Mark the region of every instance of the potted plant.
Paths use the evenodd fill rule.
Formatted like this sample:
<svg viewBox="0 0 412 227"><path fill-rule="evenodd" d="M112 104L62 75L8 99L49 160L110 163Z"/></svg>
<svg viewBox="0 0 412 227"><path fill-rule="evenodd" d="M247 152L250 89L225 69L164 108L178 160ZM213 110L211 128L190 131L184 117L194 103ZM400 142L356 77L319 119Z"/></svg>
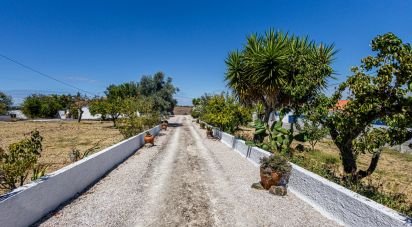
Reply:
<svg viewBox="0 0 412 227"><path fill-rule="evenodd" d="M272 155L269 157L265 157L261 159L260 174L261 180L260 182L263 188L267 190L274 186L286 186L289 180L290 172L291 174L292 167L288 161L283 157L279 155Z"/></svg>
<svg viewBox="0 0 412 227"><path fill-rule="evenodd" d="M212 138L213 138L213 132L212 127L208 126L206 128L206 135L209 139L209 137Z"/></svg>
<svg viewBox="0 0 412 227"><path fill-rule="evenodd" d="M205 128L205 123L203 122L200 123L200 128L203 129Z"/></svg>
<svg viewBox="0 0 412 227"><path fill-rule="evenodd" d="M148 131L147 131L144 137L144 141L146 145L147 144L149 143L153 145L154 147L154 136Z"/></svg>

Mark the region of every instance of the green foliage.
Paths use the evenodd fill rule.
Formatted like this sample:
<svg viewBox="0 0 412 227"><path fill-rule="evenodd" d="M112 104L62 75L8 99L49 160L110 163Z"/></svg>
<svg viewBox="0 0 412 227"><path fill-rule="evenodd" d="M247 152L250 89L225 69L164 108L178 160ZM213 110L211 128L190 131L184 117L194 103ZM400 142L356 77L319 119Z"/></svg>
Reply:
<svg viewBox="0 0 412 227"><path fill-rule="evenodd" d="M135 116L128 118L123 118L119 120L119 124L117 127L121 133L124 137L124 138L128 138L136 135L140 133L153 127L159 123L160 115L156 113L149 113L142 116Z"/></svg>
<svg viewBox="0 0 412 227"><path fill-rule="evenodd" d="M135 97L139 96L139 84L135 82L131 81L132 82L129 82L117 85L109 85L106 89L105 93L107 98L110 99L120 98L122 99L131 97Z"/></svg>
<svg viewBox="0 0 412 227"><path fill-rule="evenodd" d="M174 107L176 106L177 102L172 96L177 93L179 89L173 85L171 76L166 78L165 77L164 73L160 72L156 72L153 76L143 76L139 84L139 88L140 94L146 97L152 97L154 104L153 109L158 112L162 113L167 112L172 112Z"/></svg>
<svg viewBox="0 0 412 227"><path fill-rule="evenodd" d="M22 109L24 114L31 118L53 118L62 107L59 102L57 98L55 96L51 96L39 95L33 94L32 96L26 97L22 105Z"/></svg>
<svg viewBox="0 0 412 227"><path fill-rule="evenodd" d="M265 112L264 121L268 123L269 114L274 111L286 108L294 111L295 114L299 114L301 106L306 102L318 94L326 85L326 80L332 75L333 71L331 65L335 53L333 45L318 44L305 37L292 36L281 32L270 30L263 35L254 34L248 37L245 47L240 51L235 51L230 53L226 60L227 69L225 79L229 87L232 88L238 98L243 102L247 104L251 104L259 102L264 106Z"/></svg>
<svg viewBox="0 0 412 227"><path fill-rule="evenodd" d="M290 144L292 143L293 137L293 132L294 131L283 128L283 124L282 120L284 116L282 113L279 119L279 120L274 122L269 129L269 139L270 147L275 151L285 154L289 153L290 149Z"/></svg>
<svg viewBox="0 0 412 227"><path fill-rule="evenodd" d="M268 135L266 131L268 126L266 125L268 124L259 119L257 119L254 123L253 128L254 126L255 130L253 136L253 142L257 144L259 144L263 143L265 137Z"/></svg>
<svg viewBox="0 0 412 227"><path fill-rule="evenodd" d="M22 110L24 114L31 118L51 118L55 117L58 111L64 109L71 109L71 113L77 112L77 110L72 110L73 105L76 100L76 96L66 95L47 95L33 94L33 95L26 97L22 105Z"/></svg>
<svg viewBox="0 0 412 227"><path fill-rule="evenodd" d="M112 100L130 98L139 98L143 97L147 98L151 98L153 102L153 109L158 112L163 113L172 111L177 102L172 96L180 90L174 86L172 82L172 78L169 77L165 78L164 72L158 72L151 76L142 76L140 82L130 82L117 85L111 85L106 89L105 93L108 100Z"/></svg>
<svg viewBox="0 0 412 227"><path fill-rule="evenodd" d="M303 124L304 122L303 128L299 136L297 136L302 138L303 135L303 139L300 140L303 142L309 142L312 151L315 150L315 145L316 147L317 142L324 138L328 133L328 129L327 128L322 126L319 122L314 121L310 121L310 120L306 118L303 120Z"/></svg>
<svg viewBox="0 0 412 227"><path fill-rule="evenodd" d="M5 114L6 112L11 106L13 102L12 103L12 98L4 93L0 91L0 114Z"/></svg>
<svg viewBox="0 0 412 227"><path fill-rule="evenodd" d="M92 114L101 114L103 119L107 116L112 120L115 127L120 116L131 119L129 121L122 119L120 129L127 138L139 132L148 125L153 125L151 122L153 117L158 118L160 113L166 114L167 112L171 112L177 103L173 98L173 95L179 90L172 84L172 80L169 76L167 79L161 71L152 76L143 76L139 82L130 82L117 85L111 85L107 87L105 92L106 97L102 98L95 98L90 105L90 110ZM138 118L137 113L147 115L146 117ZM132 125L135 125L137 128L133 130ZM155 123L159 122L157 118Z"/></svg>
<svg viewBox="0 0 412 227"><path fill-rule="evenodd" d="M283 157L279 155L272 155L269 157L263 157L260 161L261 165L260 167L264 169L268 168L272 170L273 171L283 174L288 174L291 172L292 168L292 167L287 160Z"/></svg>
<svg viewBox="0 0 412 227"><path fill-rule="evenodd" d="M282 120L285 114L281 113L278 121L274 121L270 127L264 122L259 119L255 121L254 126L255 129L253 142L246 143L251 146L257 146L265 150L273 152L279 152L283 154L288 154L290 151L290 146L294 138L292 130L283 128L283 124ZM267 141L264 142L265 137L267 137Z"/></svg>
<svg viewBox="0 0 412 227"><path fill-rule="evenodd" d="M158 112L154 111L154 106L155 104L153 98L140 97L142 98L127 98L122 101L120 105L120 111L123 117L119 120L118 128L125 138L131 137L151 128L159 123L161 117Z"/></svg>
<svg viewBox="0 0 412 227"><path fill-rule="evenodd" d="M103 140L98 140L94 145L83 152L83 153L78 149L74 147L69 153L69 157L72 162L75 162L82 159L86 157L91 153L95 151L95 150L99 148L100 142Z"/></svg>
<svg viewBox="0 0 412 227"><path fill-rule="evenodd" d="M361 65L352 69L353 75L348 78L346 82L342 83L334 95L328 99L322 95L308 104L314 106L308 115L318 115L317 121L329 129L332 139L339 149L345 173L350 174L352 179L356 181L369 175L375 171L379 160L381 148L384 144L394 145L399 144L411 138L412 133L409 129L412 125L412 97L407 94L411 92L412 72L412 49L410 44L405 44L391 32L372 39L372 50L378 53L374 56L369 56L363 59ZM369 152L373 154L369 166L366 170L358 170L356 160L359 153ZM344 91L349 91L348 104L343 108L339 109L335 108L335 104L341 98ZM372 129L371 126L374 120L382 119L387 124L389 128ZM330 109L334 109L333 114L328 113Z"/></svg>
<svg viewBox="0 0 412 227"><path fill-rule="evenodd" d="M22 186L27 178L30 170L35 167L36 164L42 150L42 138L37 130L31 132L30 138L26 138L16 143L10 145L7 152L0 148L0 187L4 189L13 189L19 186Z"/></svg>
<svg viewBox="0 0 412 227"><path fill-rule="evenodd" d="M224 131L231 133L233 133L240 125L244 125L251 121L251 111L241 105L236 100L233 96L221 94L222 95L215 95L210 97L206 103L204 107L204 111L201 116L201 119L210 124L220 128Z"/></svg>
<svg viewBox="0 0 412 227"><path fill-rule="evenodd" d="M92 115L95 115L100 114L102 119L102 120L106 120L107 115L109 114L109 110L108 103L105 98L96 98L92 100L91 99L89 106L89 110Z"/></svg>
<svg viewBox="0 0 412 227"><path fill-rule="evenodd" d="M31 180L34 181L44 176L45 176L46 171L48 167L48 165L44 164L39 164L35 165L32 169L32 173Z"/></svg>
<svg viewBox="0 0 412 227"><path fill-rule="evenodd" d="M205 94L198 98L194 98L192 101L193 106L191 114L193 118L199 118L205 113L205 109L209 100L212 96L213 95Z"/></svg>
<svg viewBox="0 0 412 227"><path fill-rule="evenodd" d="M111 98L96 98L90 102L90 107L89 109L91 114L96 115L96 114L100 114L102 119L104 120L108 117L113 123L114 127L118 126L117 125L117 121L119 117L123 112L125 108L124 106L128 99L123 99L119 97L115 97Z"/></svg>

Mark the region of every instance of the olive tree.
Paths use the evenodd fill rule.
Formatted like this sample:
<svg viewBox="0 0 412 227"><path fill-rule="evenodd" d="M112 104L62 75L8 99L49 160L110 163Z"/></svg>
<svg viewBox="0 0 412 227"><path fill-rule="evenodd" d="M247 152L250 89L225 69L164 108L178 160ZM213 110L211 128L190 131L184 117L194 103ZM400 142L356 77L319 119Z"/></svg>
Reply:
<svg viewBox="0 0 412 227"><path fill-rule="evenodd" d="M343 83L339 87L335 94L330 99L322 95L309 105L317 106L311 112L319 115L318 121L328 128L331 136L339 150L343 166L344 172L354 180L359 180L373 173L377 167L383 146L400 144L412 137L412 98L410 94L412 90L412 49L410 43L404 43L392 33L376 36L372 41L371 48L377 54L362 59L360 67L352 67L352 75ZM356 162L358 154L370 152L372 156L367 169L359 169ZM346 90L348 94L348 103L342 108L336 108L336 104ZM372 125L375 120L383 120L388 127L374 128Z"/></svg>

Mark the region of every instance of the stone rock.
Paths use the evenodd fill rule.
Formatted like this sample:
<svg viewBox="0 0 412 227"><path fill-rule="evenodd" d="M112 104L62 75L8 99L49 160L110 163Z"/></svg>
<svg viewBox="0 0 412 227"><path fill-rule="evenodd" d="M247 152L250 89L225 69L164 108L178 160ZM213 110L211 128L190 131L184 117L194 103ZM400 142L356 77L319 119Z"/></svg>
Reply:
<svg viewBox="0 0 412 227"><path fill-rule="evenodd" d="M253 188L260 190L265 190L261 183L259 182L255 183L254 183L250 186Z"/></svg>
<svg viewBox="0 0 412 227"><path fill-rule="evenodd" d="M269 190L269 193L280 196L285 196L287 193L287 188L284 186L271 186Z"/></svg>

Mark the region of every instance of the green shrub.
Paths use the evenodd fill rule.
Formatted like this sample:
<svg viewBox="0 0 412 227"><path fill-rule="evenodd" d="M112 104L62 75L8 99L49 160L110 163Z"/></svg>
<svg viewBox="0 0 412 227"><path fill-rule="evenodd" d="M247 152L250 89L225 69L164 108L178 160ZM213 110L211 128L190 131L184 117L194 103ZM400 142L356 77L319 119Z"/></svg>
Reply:
<svg viewBox="0 0 412 227"><path fill-rule="evenodd" d="M221 129L221 130L229 133L233 133L240 125L245 125L251 121L251 110L241 105L233 96L222 94L208 97L203 106L203 111L201 115L201 119L210 124Z"/></svg>
<svg viewBox="0 0 412 227"><path fill-rule="evenodd" d="M124 118L120 119L118 124L117 127L122 135L125 137L123 138L129 138L138 134L153 127L159 123L159 115L155 113L151 113L153 114L148 114L138 117L140 116L132 116L128 118Z"/></svg>
<svg viewBox="0 0 412 227"><path fill-rule="evenodd" d="M287 174L291 172L292 168L292 167L287 160L283 157L279 155L272 155L269 157L263 157L260 162L261 164L261 166L260 167L264 169L268 168L272 170L273 171L278 172L283 174Z"/></svg>
<svg viewBox="0 0 412 227"><path fill-rule="evenodd" d="M44 176L48 167L48 165L44 164L39 164L35 165L32 169L32 175L31 180L34 181Z"/></svg>
<svg viewBox="0 0 412 227"><path fill-rule="evenodd" d="M16 143L10 145L7 152L0 148L0 187L4 189L10 189L10 190L23 185L29 174L29 171L36 167L35 166L42 150L42 142L43 138L41 137L39 132L36 130L31 132L30 138L26 138Z"/></svg>

